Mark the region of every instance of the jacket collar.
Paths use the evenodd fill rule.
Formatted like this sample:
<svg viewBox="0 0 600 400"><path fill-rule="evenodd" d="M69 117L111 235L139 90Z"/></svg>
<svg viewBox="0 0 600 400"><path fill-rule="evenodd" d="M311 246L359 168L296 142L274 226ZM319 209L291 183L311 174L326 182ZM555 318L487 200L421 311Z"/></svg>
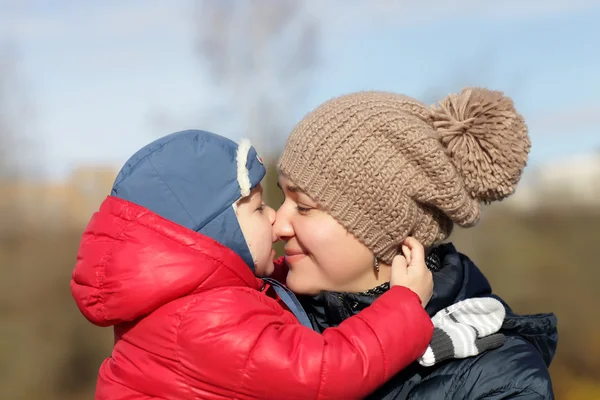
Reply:
<svg viewBox="0 0 600 400"><path fill-rule="evenodd" d="M502 328L503 332L521 336L530 341L538 350L548 365L554 355L557 342L557 320L553 314L526 315L522 316L515 314L503 300L492 294L492 289L488 281L476 265L466 256L458 252L452 243L448 243L437 246L431 250L426 261L428 268L433 271L434 288L432 297L426 308L429 315L433 316L439 311L455 303L465 299L476 297L493 296L503 302L507 311L505 322ZM385 290L380 293L368 294L353 293L323 292L314 297L300 296L299 300L307 312L315 329L321 332L328 327L338 326L342 321L356 314L374 302Z"/></svg>

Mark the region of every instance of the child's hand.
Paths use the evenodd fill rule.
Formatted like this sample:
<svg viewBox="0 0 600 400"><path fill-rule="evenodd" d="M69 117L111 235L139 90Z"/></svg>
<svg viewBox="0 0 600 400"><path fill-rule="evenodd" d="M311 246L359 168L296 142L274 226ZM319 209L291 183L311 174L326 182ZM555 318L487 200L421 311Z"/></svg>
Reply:
<svg viewBox="0 0 600 400"><path fill-rule="evenodd" d="M425 262L425 252L423 247L415 238L409 237L403 242L402 251L405 256L399 255L394 258L392 264L390 286L397 285L407 287L417 294L421 300L423 307L425 307L431 298L433 290L433 281L432 274L428 269Z"/></svg>

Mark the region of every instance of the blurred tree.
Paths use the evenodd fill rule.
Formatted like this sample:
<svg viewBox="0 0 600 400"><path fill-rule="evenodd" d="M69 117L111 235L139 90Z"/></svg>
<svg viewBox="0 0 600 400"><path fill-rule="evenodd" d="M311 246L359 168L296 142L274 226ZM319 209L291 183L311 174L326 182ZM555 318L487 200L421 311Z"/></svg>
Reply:
<svg viewBox="0 0 600 400"><path fill-rule="evenodd" d="M198 9L198 51L211 79L220 90L219 94L226 105L216 109L219 122L232 121L242 136L249 138L263 157L268 172L264 185L266 203L276 207L282 202L282 195L276 187L277 176L275 162L294 121L292 113L298 103L305 99L311 86L314 69L318 62L319 22L306 11L306 2L299 0L257 0L252 2L241 0L203 0Z"/></svg>
<svg viewBox="0 0 600 400"><path fill-rule="evenodd" d="M12 81L14 74L14 62L12 58L4 48L0 48L0 178L3 179L12 174L13 164L13 155L10 150L14 141L15 133L14 118L10 96Z"/></svg>
<svg viewBox="0 0 600 400"><path fill-rule="evenodd" d="M17 180L23 172L23 157L30 152L24 152L22 147L23 141L22 133L23 125L27 122L28 110L23 95L23 88L18 79L17 54L14 47L9 43L0 43L0 187L3 191L0 200L0 235L3 235L20 227L20 216L22 216L20 201L20 187Z"/></svg>
<svg viewBox="0 0 600 400"><path fill-rule="evenodd" d="M25 91L19 75L17 51L11 43L0 43L0 180L11 179L23 171L25 156L31 156L30 152L25 150L23 133L24 127L31 119L31 108L26 100Z"/></svg>
<svg viewBox="0 0 600 400"><path fill-rule="evenodd" d="M319 31L318 21L307 13L304 1L292 0L258 0L250 2L242 0L202 0L199 9L199 29L198 50L213 82L221 89L219 94L225 96L225 105L220 116L238 122L244 136L248 136L256 145L261 153L268 157L277 154L292 120L290 114L296 104L304 98L309 90L313 71L317 62Z"/></svg>

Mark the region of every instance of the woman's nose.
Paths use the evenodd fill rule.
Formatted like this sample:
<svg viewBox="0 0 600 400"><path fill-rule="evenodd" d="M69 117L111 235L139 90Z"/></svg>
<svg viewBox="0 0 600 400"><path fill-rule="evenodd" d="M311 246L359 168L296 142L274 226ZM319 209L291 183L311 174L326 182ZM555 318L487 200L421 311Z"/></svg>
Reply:
<svg viewBox="0 0 600 400"><path fill-rule="evenodd" d="M268 219L271 225L272 225L275 223L276 219L276 211L272 208L267 206L267 213Z"/></svg>
<svg viewBox="0 0 600 400"><path fill-rule="evenodd" d="M292 225L290 221L289 214L283 205L276 213L275 223L273 224L273 228L274 234L278 240L286 240L294 236L294 231Z"/></svg>

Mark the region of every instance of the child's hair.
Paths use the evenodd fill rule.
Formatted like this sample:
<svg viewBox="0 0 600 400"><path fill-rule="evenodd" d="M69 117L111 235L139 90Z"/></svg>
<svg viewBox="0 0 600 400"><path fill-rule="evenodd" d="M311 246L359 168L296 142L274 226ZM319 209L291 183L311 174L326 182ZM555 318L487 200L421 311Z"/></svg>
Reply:
<svg viewBox="0 0 600 400"><path fill-rule="evenodd" d="M134 154L125 164L119 173L112 188L111 195L134 203L144 207L166 219L210 237L225 246L236 252L253 269L254 262L238 223L233 206L241 197L248 196L251 190L260 183L265 174L265 169L260 158L248 140L242 140L239 145L229 139L210 132L198 130L186 130L165 136L147 145Z"/></svg>
<svg viewBox="0 0 600 400"><path fill-rule="evenodd" d="M279 170L318 203L370 249L378 259L390 264L400 245L407 236L414 236L426 247L445 239L452 232L453 222L465 227L475 225L480 218L481 204L503 199L513 193L527 161L530 145L527 128L521 115L515 110L512 100L500 92L477 88L467 88L457 95L451 95L432 108L410 97L386 92L360 92L332 99L307 115L296 127L290 136L279 164Z"/></svg>

